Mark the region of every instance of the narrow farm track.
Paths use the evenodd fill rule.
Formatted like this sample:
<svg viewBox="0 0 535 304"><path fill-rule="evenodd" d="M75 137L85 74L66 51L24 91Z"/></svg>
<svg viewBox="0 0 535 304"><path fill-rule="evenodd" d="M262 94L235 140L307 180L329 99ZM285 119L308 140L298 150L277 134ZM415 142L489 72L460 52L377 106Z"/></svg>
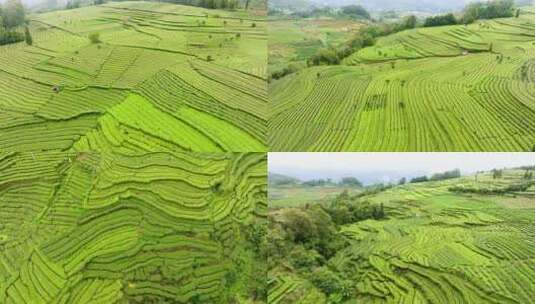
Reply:
<svg viewBox="0 0 535 304"><path fill-rule="evenodd" d="M534 15L525 10L520 17L477 22L468 26L451 26L410 30L379 39L375 46L363 49L347 58L343 65L326 67L311 67L270 83L269 147L273 151L510 151L530 151L535 148L535 87L533 81L535 71L533 46L535 39L532 34L535 24Z"/></svg>
<svg viewBox="0 0 535 304"><path fill-rule="evenodd" d="M173 151L223 152L261 152L267 150L267 107L266 64L263 60L267 41L264 19L239 10L232 12L169 4L144 2L120 2L65 11L57 11L30 16L30 31L33 37L33 46L20 43L0 47L0 152L85 151L139 150L156 152L160 148ZM100 33L100 43L91 43L87 36L92 33Z"/></svg>
<svg viewBox="0 0 535 304"><path fill-rule="evenodd" d="M9 152L0 155L0 303L143 303L154 301L181 303L196 301L215 303L223 302L224 291L233 284L225 279L249 253L244 250L244 230L251 225L262 225L266 216L266 156L262 153L247 154L158 152L130 154L81 152L75 153L47 152ZM248 280L246 276L262 276L262 273L246 273L240 280Z"/></svg>

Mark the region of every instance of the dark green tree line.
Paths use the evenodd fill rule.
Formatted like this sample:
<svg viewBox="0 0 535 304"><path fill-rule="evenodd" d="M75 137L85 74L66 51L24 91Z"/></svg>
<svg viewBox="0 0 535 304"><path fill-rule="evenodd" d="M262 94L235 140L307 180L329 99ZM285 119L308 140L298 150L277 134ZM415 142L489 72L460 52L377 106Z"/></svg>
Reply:
<svg viewBox="0 0 535 304"><path fill-rule="evenodd" d="M21 28L24 24L26 22L25 17L25 10L20 0L8 0L2 6L0 3L0 45L10 44L26 40L28 43L28 36L23 33Z"/></svg>

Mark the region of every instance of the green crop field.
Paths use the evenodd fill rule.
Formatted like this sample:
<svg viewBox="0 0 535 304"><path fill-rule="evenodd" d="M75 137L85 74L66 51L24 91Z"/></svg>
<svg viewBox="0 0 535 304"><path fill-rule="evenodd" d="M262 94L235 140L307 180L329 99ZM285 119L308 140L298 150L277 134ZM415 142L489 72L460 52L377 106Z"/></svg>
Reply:
<svg viewBox="0 0 535 304"><path fill-rule="evenodd" d="M267 98L266 75L267 38L265 17L242 10L232 11L216 10L162 3L137 1L133 2L112 2L98 6L28 15L29 27L34 44L30 46L23 42L0 47L0 151L108 151L112 150L139 151L167 150L212 152L225 151L245 152L266 150L267 124ZM97 35L93 42L88 38Z"/></svg>
<svg viewBox="0 0 535 304"><path fill-rule="evenodd" d="M386 217L381 219L367 219L339 226L336 234L345 244L326 261L318 262L318 256L308 246L315 243L296 244L293 250L278 262L271 261L269 273L269 303L531 303L535 295L535 184L524 179L525 170L505 170L502 177L494 179L490 172L451 180L398 186L382 192L361 198L355 203L367 201L373 204L383 203ZM274 247L282 246L279 227L287 223L291 211L296 212L296 208L278 208L270 210ZM454 187L494 191L503 190L502 195L453 192ZM520 189L510 190L517 185L532 185ZM335 288L337 280L342 280L341 287ZM317 271L318 263L323 263L322 271ZM308 213L313 222L321 221ZM318 240L320 249L321 241L328 238L324 236ZM323 279L313 284L321 274ZM310 208L298 212L310 212ZM323 276L327 272L335 275ZM329 296L326 291L334 292Z"/></svg>
<svg viewBox="0 0 535 304"><path fill-rule="evenodd" d="M529 151L535 148L535 30L535 8L523 8L519 18L508 18L480 21L471 24L408 30L380 38L375 46L362 49L345 59L341 65L312 67L272 82L269 89L270 102L269 141L271 151Z"/></svg>
<svg viewBox="0 0 535 304"><path fill-rule="evenodd" d="M266 157L264 153L141 153L128 155L84 152L75 153L53 152L0 153L0 303L265 303L266 266L265 259L258 245L265 227L267 200Z"/></svg>
<svg viewBox="0 0 535 304"><path fill-rule="evenodd" d="M329 186L321 186L311 187L299 185L285 185L283 186L270 186L268 197L268 202L270 207L285 207L298 206L306 204L327 201L337 196L342 192L347 190L351 194L355 194L359 193L361 189L356 187L341 186L337 185Z"/></svg>
<svg viewBox="0 0 535 304"><path fill-rule="evenodd" d="M268 20L268 67L270 72L280 70L286 67L290 64L306 67L306 59L312 56L321 48L329 46L337 46L348 40L362 25L362 23L349 20L341 20L329 18L320 18L314 19L311 18L307 19L273 19Z"/></svg>

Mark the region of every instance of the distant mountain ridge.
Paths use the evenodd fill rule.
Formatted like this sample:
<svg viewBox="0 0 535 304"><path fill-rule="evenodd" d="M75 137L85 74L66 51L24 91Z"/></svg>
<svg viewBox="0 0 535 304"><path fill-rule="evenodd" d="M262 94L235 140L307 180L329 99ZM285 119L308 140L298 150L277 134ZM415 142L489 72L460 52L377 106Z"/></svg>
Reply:
<svg viewBox="0 0 535 304"><path fill-rule="evenodd" d="M286 175L275 173L270 172L268 175L270 185L290 184L297 184L302 182L299 179Z"/></svg>

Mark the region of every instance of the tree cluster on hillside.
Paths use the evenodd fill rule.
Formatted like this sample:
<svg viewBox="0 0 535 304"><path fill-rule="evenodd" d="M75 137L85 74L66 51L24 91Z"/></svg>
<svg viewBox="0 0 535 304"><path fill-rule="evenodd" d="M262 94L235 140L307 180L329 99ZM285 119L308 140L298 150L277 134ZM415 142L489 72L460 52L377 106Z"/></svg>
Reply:
<svg viewBox="0 0 535 304"><path fill-rule="evenodd" d="M331 185L332 186L337 184L333 181L334 180L327 178L329 179L314 179L306 181L302 183L303 186L312 187L318 187L327 186Z"/></svg>
<svg viewBox="0 0 535 304"><path fill-rule="evenodd" d="M459 18L455 17L452 13L428 17L424 23L424 27L429 27L450 25L463 24L469 24L479 19L489 19L513 17L516 13L517 18L521 11L515 9L515 4L514 0L492 0L485 2L474 2L467 5Z"/></svg>
<svg viewBox="0 0 535 304"><path fill-rule="evenodd" d="M301 184L304 186L310 187L333 186L344 186L363 187L363 185L357 178L353 177L344 177L338 182L336 182L329 178L325 179L314 179L306 181Z"/></svg>
<svg viewBox="0 0 535 304"><path fill-rule="evenodd" d="M289 185L295 185L301 183L298 179L288 176L280 174L273 173L269 173L269 178L268 180L270 185L280 186Z"/></svg>
<svg viewBox="0 0 535 304"><path fill-rule="evenodd" d="M250 265L251 269L250 273L254 276L237 276L247 280L246 286L248 287L248 293L251 299L255 300L265 300L268 294L267 283L263 275L267 275L267 266L265 262L267 260L268 250L268 231L267 222L263 219L241 227L239 228L245 237L246 249L253 254L253 261ZM235 298L232 288L228 288L231 299ZM226 278L228 283L233 281ZM238 261L237 261L238 264L245 264Z"/></svg>
<svg viewBox="0 0 535 304"><path fill-rule="evenodd" d="M475 20L482 19L506 18L514 16L514 12L515 4L514 0L493 0L486 2L479 2L471 3L465 8L462 20L462 23L466 24L474 22Z"/></svg>
<svg viewBox="0 0 535 304"><path fill-rule="evenodd" d="M30 35L29 30L25 32L22 31L22 26L26 23L25 14L25 10L20 0L7 0L4 4L0 4L0 45L9 44L24 41L26 38L26 42L31 41L31 35L28 39L28 35Z"/></svg>
<svg viewBox="0 0 535 304"><path fill-rule="evenodd" d="M329 261L336 253L351 245L339 232L341 225L348 224L368 219L374 219L378 220L386 216L383 204L372 204L368 202L355 201L345 192L331 202L323 205L318 204L305 206L297 208L286 208L278 210L269 214L268 219L269 224L268 243L268 269L274 269L282 265L286 265L286 269L290 268L296 273L310 282L328 298L330 303L340 303L345 299L349 299L354 293L355 284L348 279L344 273L340 273L330 265Z"/></svg>
<svg viewBox="0 0 535 304"><path fill-rule="evenodd" d="M426 18L424 23L424 27L432 27L439 26L454 25L458 23L457 18L452 13L448 13L448 14L433 16Z"/></svg>
<svg viewBox="0 0 535 304"><path fill-rule="evenodd" d="M502 178L503 174L503 170L498 169L494 169L491 171L493 175L493 179L498 179Z"/></svg>
<svg viewBox="0 0 535 304"><path fill-rule="evenodd" d="M341 14L352 18L359 19L370 19L371 17L370 13L363 7L360 5L349 5L341 8Z"/></svg>
<svg viewBox="0 0 535 304"><path fill-rule="evenodd" d="M239 3L238 0L163 0L163 2L168 2L178 4L197 6L206 8L215 9L235 9L239 7ZM244 8L248 7L250 1L245 1Z"/></svg>
<svg viewBox="0 0 535 304"><path fill-rule="evenodd" d="M431 181L436 181L450 179L457 178L461 177L461 171L458 169L453 169L455 170L447 171L440 173L433 174L430 178Z"/></svg>
<svg viewBox="0 0 535 304"><path fill-rule="evenodd" d="M278 8L269 8L268 14L272 16L277 15L285 15L290 17L299 18L310 18L329 17L339 19L369 20L371 19L371 15L363 6L359 5L349 5L340 7L323 6L319 7L315 6L311 6L304 8L295 10L288 14L285 10Z"/></svg>
<svg viewBox="0 0 535 304"><path fill-rule="evenodd" d="M363 187L363 184L357 178L353 177L343 177L339 184L343 186L350 186Z"/></svg>
<svg viewBox="0 0 535 304"><path fill-rule="evenodd" d="M340 64L343 59L360 50L361 49L375 45L377 38L390 35L404 30L416 28L417 24L417 18L414 16L409 16L399 22L386 22L369 25L361 28L355 36L346 43L336 48L325 48L321 49L307 61L309 66L325 65L335 65Z"/></svg>
<svg viewBox="0 0 535 304"><path fill-rule="evenodd" d="M345 191L335 198L326 209L334 222L338 225L344 225L368 219L381 219L385 217L384 204L373 204L367 201L360 201L357 203L350 197L349 192Z"/></svg>
<svg viewBox="0 0 535 304"><path fill-rule="evenodd" d="M429 181L429 178L428 177L424 175L424 176L415 177L410 180L410 183L420 183Z"/></svg>
<svg viewBox="0 0 535 304"><path fill-rule="evenodd" d="M482 187L458 186L449 187L448 189L450 192L461 193L467 193L487 195L498 195L511 194L515 192L523 192L527 190L534 183L530 182L524 182L517 184L509 185L505 187L499 188Z"/></svg>
<svg viewBox="0 0 535 304"><path fill-rule="evenodd" d="M459 169L456 169L452 170L434 174L429 177L424 175L425 176L420 176L412 178L409 183L418 183L430 181L437 181L451 179L457 178L461 177L461 172Z"/></svg>

